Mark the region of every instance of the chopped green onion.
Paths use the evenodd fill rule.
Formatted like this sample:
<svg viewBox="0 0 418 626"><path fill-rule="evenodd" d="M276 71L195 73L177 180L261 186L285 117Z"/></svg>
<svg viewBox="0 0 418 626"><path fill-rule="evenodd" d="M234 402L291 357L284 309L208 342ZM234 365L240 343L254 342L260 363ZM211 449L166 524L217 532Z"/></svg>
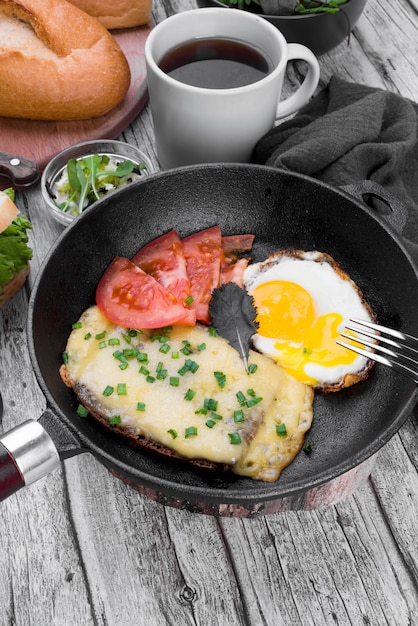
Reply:
<svg viewBox="0 0 418 626"><path fill-rule="evenodd" d="M202 343L197 346L198 351L202 351L206 349L206 343Z"/></svg>
<svg viewBox="0 0 418 626"><path fill-rule="evenodd" d="M198 429L194 426L192 426L185 429L185 438L189 438L197 435L198 433Z"/></svg>
<svg viewBox="0 0 418 626"><path fill-rule="evenodd" d="M213 420L210 419L206 421L205 424L208 428L213 428L216 424L217 423Z"/></svg>
<svg viewBox="0 0 418 626"><path fill-rule="evenodd" d="M243 422L244 420L244 414L241 408L236 410L234 410L234 422L238 423L239 422Z"/></svg>
<svg viewBox="0 0 418 626"><path fill-rule="evenodd" d="M92 336L92 335L89 331L84 337L85 340L87 340L91 338Z"/></svg>
<svg viewBox="0 0 418 626"><path fill-rule="evenodd" d="M150 372L146 367L142 365L139 370L139 373L144 375L147 376L151 373Z"/></svg>
<svg viewBox="0 0 418 626"><path fill-rule="evenodd" d="M147 376L146 379L147 382L151 383L155 382L156 378L155 380L155 377L151 376Z"/></svg>
<svg viewBox="0 0 418 626"><path fill-rule="evenodd" d="M106 332L108 331L102 331L102 332L95 335L95 338L98 340L102 339L106 336Z"/></svg>
<svg viewBox="0 0 418 626"><path fill-rule="evenodd" d="M287 432L286 425L283 423L276 425L276 434L279 436L286 436L287 434Z"/></svg>
<svg viewBox="0 0 418 626"><path fill-rule="evenodd" d="M186 346L179 350L183 353L183 354L187 356L188 355L192 354L192 350L188 347Z"/></svg>
<svg viewBox="0 0 418 626"><path fill-rule="evenodd" d="M165 343L168 342L169 338L167 336L161 335L159 338L159 342L161 343Z"/></svg>
<svg viewBox="0 0 418 626"><path fill-rule="evenodd" d="M255 398L251 398L246 401L246 405L249 409L250 408L255 405L262 401L264 399L261 397L253 397Z"/></svg>
<svg viewBox="0 0 418 626"><path fill-rule="evenodd" d="M113 337L108 340L108 344L109 346L120 345L120 342L119 338Z"/></svg>
<svg viewBox="0 0 418 626"><path fill-rule="evenodd" d="M69 357L68 352L63 352L62 355L62 360L64 364L67 364L69 361Z"/></svg>
<svg viewBox="0 0 418 626"><path fill-rule="evenodd" d="M170 385L173 386L179 386L180 381L179 377L170 377L169 380Z"/></svg>
<svg viewBox="0 0 418 626"><path fill-rule="evenodd" d="M116 415L109 418L109 423L115 425L120 424L122 420L121 419L120 415Z"/></svg>
<svg viewBox="0 0 418 626"><path fill-rule="evenodd" d="M241 443L241 438L239 434L237 433L228 433L228 436L230 440L230 443L234 445L237 445Z"/></svg>
<svg viewBox="0 0 418 626"><path fill-rule="evenodd" d="M147 363L148 361L148 356L147 354L142 352L138 352L137 357L136 357L138 362L143 362Z"/></svg>
<svg viewBox="0 0 418 626"><path fill-rule="evenodd" d="M128 335L131 337L136 337L138 335L138 331L135 329L129 329L128 331Z"/></svg>
<svg viewBox="0 0 418 626"><path fill-rule="evenodd" d="M199 365L194 361L187 360L189 361L189 370L193 373L194 373L199 369Z"/></svg>
<svg viewBox="0 0 418 626"><path fill-rule="evenodd" d="M219 371L216 371L215 370L214 375L220 388L222 389L225 387L226 381L226 376L223 372Z"/></svg>
<svg viewBox="0 0 418 626"><path fill-rule="evenodd" d="M188 401L192 400L195 395L196 392L191 389L188 389L184 397L184 399Z"/></svg>
<svg viewBox="0 0 418 626"><path fill-rule="evenodd" d="M208 410L216 411L217 410L218 402L215 400L211 398L205 398L204 401L204 407Z"/></svg>
<svg viewBox="0 0 418 626"><path fill-rule="evenodd" d="M114 387L107 385L103 392L103 396L108 397L113 393L114 389Z"/></svg>
<svg viewBox="0 0 418 626"><path fill-rule="evenodd" d="M136 406L136 410L141 411L145 411L146 406L145 403L141 402L138 402Z"/></svg>
<svg viewBox="0 0 418 626"><path fill-rule="evenodd" d="M106 341L102 341L98 344L98 348L100 349L104 349L105 348L107 344L106 345Z"/></svg>
<svg viewBox="0 0 418 626"><path fill-rule="evenodd" d="M161 370L157 371L157 374L156 378L160 380L164 380L167 376L167 369L159 369Z"/></svg>
<svg viewBox="0 0 418 626"><path fill-rule="evenodd" d="M118 365L119 369L124 370L128 368L129 366L128 362L126 361L122 362L121 362L119 366Z"/></svg>
<svg viewBox="0 0 418 626"><path fill-rule="evenodd" d="M209 335L213 337L217 336L217 333L216 328L212 327L209 327L208 330Z"/></svg>
<svg viewBox="0 0 418 626"><path fill-rule="evenodd" d="M195 414L200 414L207 415L208 410L204 407L199 407L195 412Z"/></svg>
<svg viewBox="0 0 418 626"><path fill-rule="evenodd" d="M169 344L165 343L159 348L159 352L160 352L165 354L169 352L170 348Z"/></svg>
<svg viewBox="0 0 418 626"><path fill-rule="evenodd" d="M213 419L218 421L223 419L221 415L220 415L215 412L211 412L210 417Z"/></svg>
<svg viewBox="0 0 418 626"><path fill-rule="evenodd" d="M119 383L117 386L117 394L120 395L127 395L127 387L125 383Z"/></svg>
<svg viewBox="0 0 418 626"><path fill-rule="evenodd" d="M77 408L76 413L81 417L87 417L88 413L89 413L88 411L83 405L79 404Z"/></svg>
<svg viewBox="0 0 418 626"><path fill-rule="evenodd" d="M78 329L82 328L82 323L80 322L76 322L72 324L72 329Z"/></svg>
<svg viewBox="0 0 418 626"><path fill-rule="evenodd" d="M253 397L256 397L256 393L253 389L249 388L251 389L247 389L247 394Z"/></svg>
<svg viewBox="0 0 418 626"><path fill-rule="evenodd" d="M238 391L236 394L236 396L240 405L242 406L246 404L246 400L245 396L242 391Z"/></svg>
<svg viewBox="0 0 418 626"><path fill-rule="evenodd" d="M170 434L173 439L177 438L178 437L178 433L173 429L170 429L166 432L169 434Z"/></svg>
<svg viewBox="0 0 418 626"><path fill-rule="evenodd" d="M179 358L179 352L177 351L175 351L171 353L171 357L172 359L176 359Z"/></svg>
<svg viewBox="0 0 418 626"><path fill-rule="evenodd" d="M253 363L248 366L248 373L251 374L256 372L258 367L257 364L256 364Z"/></svg>
<svg viewBox="0 0 418 626"><path fill-rule="evenodd" d="M123 333L122 336L127 343L130 344L131 342L131 336L127 333Z"/></svg>

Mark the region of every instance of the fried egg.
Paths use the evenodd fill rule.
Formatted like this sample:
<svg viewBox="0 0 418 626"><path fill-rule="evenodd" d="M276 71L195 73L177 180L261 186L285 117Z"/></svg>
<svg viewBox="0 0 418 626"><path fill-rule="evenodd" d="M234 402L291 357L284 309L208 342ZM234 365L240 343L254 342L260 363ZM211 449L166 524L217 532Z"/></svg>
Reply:
<svg viewBox="0 0 418 626"><path fill-rule="evenodd" d="M244 273L244 287L253 298L257 313L258 330L253 339L253 345L260 352L267 355L283 367L288 373L309 386L326 391L334 391L351 385L366 377L372 364L369 360L337 344L336 340L350 318L359 318L365 320L375 320L374 314L358 287L333 259L327 254L315 251L281 251L271 255L266 261L250 265Z"/></svg>

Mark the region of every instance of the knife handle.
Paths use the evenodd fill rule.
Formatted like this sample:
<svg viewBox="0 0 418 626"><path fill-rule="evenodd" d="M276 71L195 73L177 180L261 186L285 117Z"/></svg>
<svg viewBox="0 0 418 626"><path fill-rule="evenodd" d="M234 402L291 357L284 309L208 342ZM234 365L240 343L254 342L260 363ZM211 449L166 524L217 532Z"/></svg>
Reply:
<svg viewBox="0 0 418 626"><path fill-rule="evenodd" d="M37 165L34 161L20 156L14 155L8 153L0 152L0 176L9 179L13 187L18 189L23 187L23 189L35 184L39 179L39 173Z"/></svg>

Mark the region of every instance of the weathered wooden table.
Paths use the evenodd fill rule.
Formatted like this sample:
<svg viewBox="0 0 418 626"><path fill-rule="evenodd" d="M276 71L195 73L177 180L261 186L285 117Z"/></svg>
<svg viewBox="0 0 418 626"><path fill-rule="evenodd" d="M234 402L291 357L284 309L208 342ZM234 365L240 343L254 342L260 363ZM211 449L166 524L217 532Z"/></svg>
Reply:
<svg viewBox="0 0 418 626"><path fill-rule="evenodd" d="M418 421L416 413L380 452L369 480L352 496L332 506L311 511L292 511L249 519L212 517L166 507L142 496L111 474L89 454L71 458L57 471L0 504L0 626L152 626L198 624L202 626L243 624L276 626L339 625L418 625ZM322 88L334 72L351 81L386 88L418 101L418 5L416 0L369 0L349 42L320 58ZM39 187L17 195L17 203L33 224L31 238L34 254L28 286L0 311L0 387L5 407L0 430L7 430L29 418L40 417L46 402L35 380L26 345L26 321L29 292L43 258L62 230L44 214ZM120 138L138 145L150 155L156 166L151 115L147 106ZM192 0L155 0L154 15L156 22L175 12L195 7ZM298 80L297 70L288 70L288 85Z"/></svg>

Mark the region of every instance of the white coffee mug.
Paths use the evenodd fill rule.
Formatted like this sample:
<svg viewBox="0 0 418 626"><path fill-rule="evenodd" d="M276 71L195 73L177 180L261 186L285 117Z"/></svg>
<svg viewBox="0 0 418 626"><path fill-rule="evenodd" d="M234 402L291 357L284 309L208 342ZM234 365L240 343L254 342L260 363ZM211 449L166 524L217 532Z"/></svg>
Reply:
<svg viewBox="0 0 418 626"><path fill-rule="evenodd" d="M215 8L206 8L182 12L165 19L152 30L145 43L145 54L149 97L154 126L158 159L162 168L167 169L190 164L222 162L248 162L258 140L273 127L276 120L293 114L305 104L313 94L319 82L319 64L313 53L303 45L287 43L280 31L263 18L244 10ZM159 62L171 49L197 38L217 38L241 41L261 51L271 62L273 70L256 82L239 87L220 89L196 87L174 79L159 67ZM304 81L290 97L280 100L282 85L288 61L297 59L306 61L308 68Z"/></svg>

